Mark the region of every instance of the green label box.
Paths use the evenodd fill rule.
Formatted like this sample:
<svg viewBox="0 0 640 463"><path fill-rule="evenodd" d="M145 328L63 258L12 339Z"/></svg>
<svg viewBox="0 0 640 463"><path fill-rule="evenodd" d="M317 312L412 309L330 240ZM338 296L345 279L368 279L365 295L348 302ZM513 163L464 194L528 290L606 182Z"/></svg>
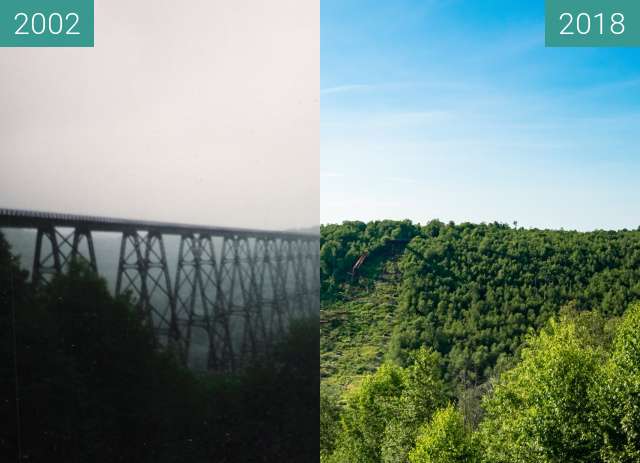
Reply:
<svg viewBox="0 0 640 463"><path fill-rule="evenodd" d="M94 47L94 0L0 0L0 47Z"/></svg>
<svg viewBox="0 0 640 463"><path fill-rule="evenodd" d="M547 47L633 47L640 46L640 0L545 0L545 43Z"/></svg>

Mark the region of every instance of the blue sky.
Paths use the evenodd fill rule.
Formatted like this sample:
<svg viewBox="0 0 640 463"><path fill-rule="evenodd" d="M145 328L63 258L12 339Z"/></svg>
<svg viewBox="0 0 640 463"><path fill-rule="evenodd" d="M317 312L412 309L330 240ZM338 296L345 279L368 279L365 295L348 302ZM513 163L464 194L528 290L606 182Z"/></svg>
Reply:
<svg viewBox="0 0 640 463"><path fill-rule="evenodd" d="M346 220L407 219L423 223L433 219L480 222L517 222L526 227L578 229L583 230L633 228L640 226L640 64L640 49L608 48L544 48L544 2L429 0L362 1L358 0L323 0L321 6L321 223Z"/></svg>

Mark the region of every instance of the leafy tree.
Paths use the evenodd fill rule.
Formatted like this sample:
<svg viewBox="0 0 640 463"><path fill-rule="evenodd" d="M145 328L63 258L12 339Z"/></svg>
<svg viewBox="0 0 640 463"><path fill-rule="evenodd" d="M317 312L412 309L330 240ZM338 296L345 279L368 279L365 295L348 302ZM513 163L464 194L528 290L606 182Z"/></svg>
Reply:
<svg viewBox="0 0 640 463"><path fill-rule="evenodd" d="M448 407L438 410L428 424L423 426L417 438L415 447L409 455L409 462L414 463L472 463L480 461L478 451L470 433L465 428L462 415L450 404Z"/></svg>
<svg viewBox="0 0 640 463"><path fill-rule="evenodd" d="M598 403L600 427L604 436L604 447L602 451L603 460L612 463L640 461L640 340L638 336L640 332L640 304L636 304L629 308L618 326L614 342L614 348L609 362L605 370L605 376L598 391Z"/></svg>
<svg viewBox="0 0 640 463"><path fill-rule="evenodd" d="M362 386L347 395L347 404L340 414L342 426L333 451L322 453L322 463L353 462L449 462L462 461L492 463L575 462L625 463L639 461L640 406L640 345L637 334L640 330L640 303L630 307L621 320L608 318L597 312L578 312L572 304L561 310L560 322L552 318L539 334L529 334L515 366L505 371L482 390L487 391L482 402L484 414L467 423L461 410L452 405L442 408L451 395L439 372L440 356L425 348L419 350L407 368L386 364L362 382ZM480 423L474 432L476 420Z"/></svg>
<svg viewBox="0 0 640 463"><path fill-rule="evenodd" d="M446 402L447 396L446 386L441 378L440 365L440 358L438 354L428 349L422 348L412 356L413 363L405 369L406 375L406 385L401 395L396 414L388 421L385 430L381 453L382 462L395 463L406 462L410 451L414 444L416 436L421 425L429 420L435 411Z"/></svg>
<svg viewBox="0 0 640 463"><path fill-rule="evenodd" d="M529 337L527 345L522 351L522 360L515 368L507 372L495 383L492 394L487 397L484 403L486 415L480 427L487 462L600 462L599 451L603 444L602 437L598 429L598 413L597 402L594 398L598 384L602 379L602 366L606 359L606 351L598 342L594 342L590 331L581 324L566 320L562 324L552 320L538 337Z"/></svg>
<svg viewBox="0 0 640 463"><path fill-rule="evenodd" d="M342 415L342 424L343 430L340 441L341 450L348 459L347 461L372 463L379 462L381 458L381 445L386 425L397 414L400 404L400 399L406 386L406 374L402 369L390 364L385 364L373 375L364 379L362 385L355 391L347 397L347 402Z"/></svg>
<svg viewBox="0 0 640 463"><path fill-rule="evenodd" d="M360 387L347 395L346 404L341 413L341 431L337 438L334 452L327 461L360 462L406 462L416 436L421 425L430 419L435 410L446 402L446 388L441 378L438 354L424 348L413 355L414 362L408 368L402 368L392 364L385 364L372 375L365 378Z"/></svg>

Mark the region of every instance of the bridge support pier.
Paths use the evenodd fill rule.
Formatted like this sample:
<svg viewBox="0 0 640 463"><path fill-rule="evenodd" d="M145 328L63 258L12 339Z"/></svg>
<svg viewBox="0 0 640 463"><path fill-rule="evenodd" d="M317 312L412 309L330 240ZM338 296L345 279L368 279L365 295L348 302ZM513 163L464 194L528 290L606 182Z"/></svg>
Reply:
<svg viewBox="0 0 640 463"><path fill-rule="evenodd" d="M155 232L141 233L137 231L125 231L122 236L116 286L116 295L131 293L140 313L145 321L153 330L156 343L160 345L164 345L176 339L178 335L175 313L175 303L170 278L162 234Z"/></svg>
<svg viewBox="0 0 640 463"><path fill-rule="evenodd" d="M266 248L265 257L265 265L264 274L272 288L268 327L272 339L278 339L286 333L286 325L288 317L287 276L286 249L287 241L283 240L269 240Z"/></svg>
<svg viewBox="0 0 640 463"><path fill-rule="evenodd" d="M250 300L247 294L248 284L242 279L247 270L242 268L248 261L248 242L235 236L225 236L222 241L219 266L217 276L217 289L215 303L215 310L219 324L211 327L210 335L211 347L208 363L211 368L220 363L219 353L222 351L230 354L230 358L225 359L226 365L220 365L224 368L236 369L236 365L248 359L248 355L252 341L255 342L255 338L252 325L243 323L247 318L247 311L252 310L244 306L242 302ZM224 337L220 339L219 332L224 332Z"/></svg>
<svg viewBox="0 0 640 463"><path fill-rule="evenodd" d="M53 275L60 273L61 269L60 255L57 240L56 232L53 226L48 228L38 228L37 233L32 278L33 283L37 285L49 283ZM44 240L47 239L50 249L44 249L45 245Z"/></svg>
<svg viewBox="0 0 640 463"><path fill-rule="evenodd" d="M54 275L60 273L65 270L70 262L75 259L81 259L88 263L93 272L97 272L97 264L91 231L85 228L76 227L67 235L63 234L54 226L37 228L37 232L33 267L32 282L37 285L49 283ZM83 240L86 244L87 250L85 255L80 251Z"/></svg>
<svg viewBox="0 0 640 463"><path fill-rule="evenodd" d="M98 273L97 262L91 231L85 228L75 228L73 235L72 251L71 258L74 259L79 256L84 257L94 272ZM80 253L80 249L83 239L86 243L88 252L88 259Z"/></svg>

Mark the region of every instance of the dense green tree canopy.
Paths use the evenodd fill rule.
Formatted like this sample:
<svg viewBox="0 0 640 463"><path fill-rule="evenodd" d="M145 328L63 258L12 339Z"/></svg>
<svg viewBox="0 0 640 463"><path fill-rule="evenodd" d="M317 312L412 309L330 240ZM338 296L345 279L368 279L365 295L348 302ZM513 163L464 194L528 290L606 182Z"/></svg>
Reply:
<svg viewBox="0 0 640 463"><path fill-rule="evenodd" d="M438 410L428 424L423 427L416 440L415 447L409 455L409 463L477 463L479 459L478 451L470 435L465 428L462 415L450 404L448 407Z"/></svg>
<svg viewBox="0 0 640 463"><path fill-rule="evenodd" d="M640 305L633 302L640 299L640 231L608 231L582 232L516 229L503 224L445 224L435 221L424 226L388 221L369 223L353 222L322 227L322 267L323 289L321 350L323 383L346 392L336 404L342 404L332 440L322 459L328 462L446 462L465 461L491 463L640 462ZM419 379L412 375L421 370L430 372ZM355 274L351 270L356 261L363 263Z"/></svg>
<svg viewBox="0 0 640 463"><path fill-rule="evenodd" d="M378 328L394 335L381 348L391 357L403 364L410 352L422 346L427 346L442 354L445 378L451 383L462 382L474 384L484 382L496 368L504 368L518 350L530 329L537 331L564 306L571 304L579 310L595 310L608 317L620 315L629 304L640 297L640 231L598 231L588 233L561 231L515 229L503 224L445 224L435 221L423 226L402 222L383 221L366 224L359 222L323 226L321 256L324 307L325 313L350 311L348 319L355 319L365 306L353 303L360 298L377 299L382 303L390 292L397 305L393 318ZM397 273L396 290L383 292L380 279L390 264L394 264ZM367 252L375 257L366 259L358 279L352 280L348 273L358 257ZM343 325L337 320L322 333L328 341L339 334ZM400 237L410 240L408 244L393 248L388 241ZM332 349L335 345L327 343L325 349Z"/></svg>
<svg viewBox="0 0 640 463"><path fill-rule="evenodd" d="M522 353L522 360L515 368L505 373L495 385L492 394L483 402L486 415L481 426L489 462L593 462L598 460L600 450L603 445L602 436L597 426L597 403L593 400L597 385L603 380L598 369L606 360L606 352L601 346L597 345L583 327L573 321L561 324L551 321L548 327L537 337L530 339Z"/></svg>
<svg viewBox="0 0 640 463"><path fill-rule="evenodd" d="M341 415L341 426L336 444L333 461L350 462L406 462L420 425L431 418L432 414L446 402L446 388L441 378L438 354L422 348L413 357L413 362L410 367L402 368L392 364L385 364L374 374L365 378L361 386L346 396L346 404Z"/></svg>
<svg viewBox="0 0 640 463"><path fill-rule="evenodd" d="M476 427L465 419L460 402L445 406L446 388L433 369L422 380L410 379L432 354L425 350L407 368L386 364L349 394L341 415L341 425L334 449L323 460L330 462L383 462L390 461L415 463L456 462L509 463L615 463L639 461L640 360L638 336L640 329L640 303L631 306L621 319L607 319L597 312L566 312L558 320L552 318L538 335L529 335L513 368L492 379L482 400L483 415ZM398 419L411 410L415 419ZM385 455L385 449L391 449L394 453ZM417 401L408 397L421 397Z"/></svg>

